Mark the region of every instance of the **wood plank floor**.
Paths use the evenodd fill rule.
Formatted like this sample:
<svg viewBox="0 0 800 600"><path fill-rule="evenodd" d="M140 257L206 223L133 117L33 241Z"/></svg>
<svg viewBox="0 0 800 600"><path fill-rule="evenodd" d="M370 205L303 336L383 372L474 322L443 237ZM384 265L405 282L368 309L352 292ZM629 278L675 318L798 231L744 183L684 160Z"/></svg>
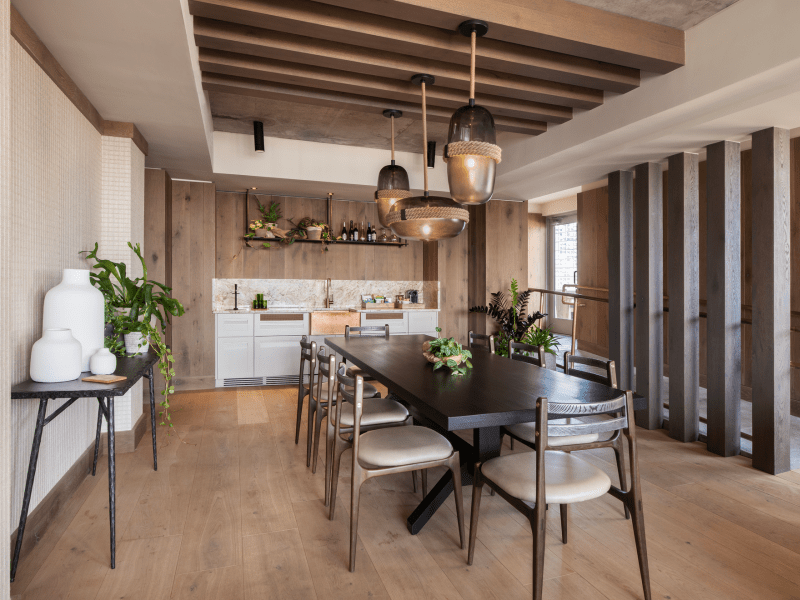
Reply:
<svg viewBox="0 0 800 600"><path fill-rule="evenodd" d="M296 391L292 387L181 393L173 401L176 436L168 438L159 430L159 472L153 472L150 445L143 442L134 453L118 455L117 496L117 569L109 570L106 464L84 483L52 531L21 564L11 597L17 599L133 600L190 599L214 600L299 599L529 599L532 582L532 538L526 520L498 497L483 497L474 566L465 565L466 551L459 549L454 503L452 497L418 536L410 536L404 522L421 497L412 492L410 476L389 476L368 481L363 490L356 573L348 573L349 468L342 468L336 520L329 521L323 503L324 451L315 476L305 467L305 439L294 445ZM766 600L800 598L800 470L775 477L753 470L745 457L723 458L708 454L703 443L682 444L668 438L664 431L638 431L646 527L654 598L675 600L708 599ZM618 503L609 496L571 508L569 544L562 545L557 511L549 511L544 597L549 599L610 600L642 598L632 530ZM610 449L581 454L616 478ZM464 493L468 516L470 493Z"/></svg>

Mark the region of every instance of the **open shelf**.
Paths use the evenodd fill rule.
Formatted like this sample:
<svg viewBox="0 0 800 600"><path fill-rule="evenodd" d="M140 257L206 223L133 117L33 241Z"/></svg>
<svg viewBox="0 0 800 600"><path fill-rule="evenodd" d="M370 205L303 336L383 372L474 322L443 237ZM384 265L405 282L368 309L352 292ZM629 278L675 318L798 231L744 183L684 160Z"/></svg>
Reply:
<svg viewBox="0 0 800 600"><path fill-rule="evenodd" d="M342 245L377 246L384 246L403 247L407 246L407 242L381 242L343 241L339 240L334 242L328 242L331 246ZM267 242L285 245L279 238L272 238L255 237L251 238L245 238L245 241L258 242ZM322 240L312 240L300 238L294 240L294 243L306 243L319 244L323 242Z"/></svg>

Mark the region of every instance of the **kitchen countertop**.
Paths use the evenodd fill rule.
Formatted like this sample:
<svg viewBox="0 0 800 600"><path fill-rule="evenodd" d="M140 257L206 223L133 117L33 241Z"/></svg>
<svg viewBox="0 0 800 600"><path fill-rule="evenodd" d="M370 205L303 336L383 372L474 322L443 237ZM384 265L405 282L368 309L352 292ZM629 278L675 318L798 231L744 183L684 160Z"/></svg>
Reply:
<svg viewBox="0 0 800 600"><path fill-rule="evenodd" d="M276 313L300 313L323 312L381 312L404 311L434 311L439 312L440 308L404 308L382 309L364 309L352 307L337 307L329 308L321 307L317 308L295 307L276 307L266 310L253 310L249 308L241 308L237 310L232 309L212 311L215 314L253 314Z"/></svg>

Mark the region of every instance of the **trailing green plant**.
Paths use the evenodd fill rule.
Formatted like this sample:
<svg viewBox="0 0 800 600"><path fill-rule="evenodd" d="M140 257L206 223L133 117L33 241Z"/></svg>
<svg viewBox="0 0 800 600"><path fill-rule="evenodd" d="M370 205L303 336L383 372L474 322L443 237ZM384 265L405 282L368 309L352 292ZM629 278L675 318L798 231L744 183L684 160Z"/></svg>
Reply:
<svg viewBox="0 0 800 600"><path fill-rule="evenodd" d="M535 322L547 315L538 311L528 314L528 302L531 292L527 290L519 292L517 279L512 279L509 294L501 291L491 294L491 300L488 306L476 306L469 309L470 313L483 313L488 315L496 321L500 329L495 341L496 354L508 357L508 347L511 340L518 342L523 340L530 328L535 326Z"/></svg>
<svg viewBox="0 0 800 600"><path fill-rule="evenodd" d="M296 239L308 239L307 229L310 227L321 227L322 251L328 251L328 244L335 242L336 238L332 233L328 224L315 220L309 217L305 217L296 223L291 219L287 218L287 221L294 227L287 231L285 236L281 241L287 245L293 244Z"/></svg>
<svg viewBox="0 0 800 600"><path fill-rule="evenodd" d="M467 370L472 368L471 358L472 354L469 350L463 349L462 345L453 338L444 338L441 337L429 342L428 350L434 357L443 359L434 363L433 368L434 371L446 366L451 369L451 374L458 375L462 375L466 374ZM463 361L463 367L452 357L458 357L459 355ZM441 333L441 328L436 328L437 333Z"/></svg>
<svg viewBox="0 0 800 600"><path fill-rule="evenodd" d="M123 355L125 350L125 346L118 332L124 330L125 319L117 313L106 298L104 305L104 323L112 325L112 334L104 337L104 346L110 350L114 355Z"/></svg>
<svg viewBox="0 0 800 600"><path fill-rule="evenodd" d="M121 334L140 332L143 338L140 347L149 341L159 359L159 369L164 377L165 385L162 395L161 425L167 425L172 428L170 410L170 395L174 393L174 387L171 382L175 374L173 366L174 360L171 350L162 339L172 316L183 316L184 308L180 302L170 296L171 288L161 283L148 279L147 268L138 243L134 246L128 241L128 245L141 262L143 275L134 279L129 278L126 264L98 258L98 244L90 251L82 251L87 260L94 260L90 276L93 284L103 293L106 301L106 317L114 327L116 343L107 340L107 346L119 355L122 348L117 337Z"/></svg>

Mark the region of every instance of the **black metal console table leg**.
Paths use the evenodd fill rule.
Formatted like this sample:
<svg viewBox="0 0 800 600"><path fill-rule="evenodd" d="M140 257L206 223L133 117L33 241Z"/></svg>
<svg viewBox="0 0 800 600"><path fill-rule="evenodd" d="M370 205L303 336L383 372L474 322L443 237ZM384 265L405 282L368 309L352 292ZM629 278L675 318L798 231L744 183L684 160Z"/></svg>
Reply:
<svg viewBox="0 0 800 600"><path fill-rule="evenodd" d="M483 462L500 454L500 427L495 427L474 430L472 456L460 448L460 454L462 485L471 486L473 482L473 471L475 462ZM419 533L425 525L453 491L453 482L451 474L448 470L440 479L414 511L407 519L407 528L412 535Z"/></svg>
<svg viewBox="0 0 800 600"><path fill-rule="evenodd" d="M153 367L151 366L148 372L147 377L149 381L150 408L151 414L151 427L153 451L153 458L154 470L157 470L157 453L156 430L156 418L155 399L154 388Z"/></svg>
<svg viewBox="0 0 800 600"><path fill-rule="evenodd" d="M107 413L108 433L108 450L109 458L108 462L109 484L109 509L110 531L110 554L111 558L110 565L111 569L115 569L115 442L114 397L105 397Z"/></svg>
<svg viewBox="0 0 800 600"><path fill-rule="evenodd" d="M93 463L92 472L92 476L95 476L96 472L96 468L98 460L100 442L101 434L101 429L103 417L103 411L101 406L98 406L98 412L96 434ZM100 400L98 397L98 403Z"/></svg>
<svg viewBox="0 0 800 600"><path fill-rule="evenodd" d="M22 508L19 524L11 570L10 582L14 582L19 559L28 513L32 492L42 435L45 422L48 400L47 396L40 399L40 400L28 471L27 476Z"/></svg>

